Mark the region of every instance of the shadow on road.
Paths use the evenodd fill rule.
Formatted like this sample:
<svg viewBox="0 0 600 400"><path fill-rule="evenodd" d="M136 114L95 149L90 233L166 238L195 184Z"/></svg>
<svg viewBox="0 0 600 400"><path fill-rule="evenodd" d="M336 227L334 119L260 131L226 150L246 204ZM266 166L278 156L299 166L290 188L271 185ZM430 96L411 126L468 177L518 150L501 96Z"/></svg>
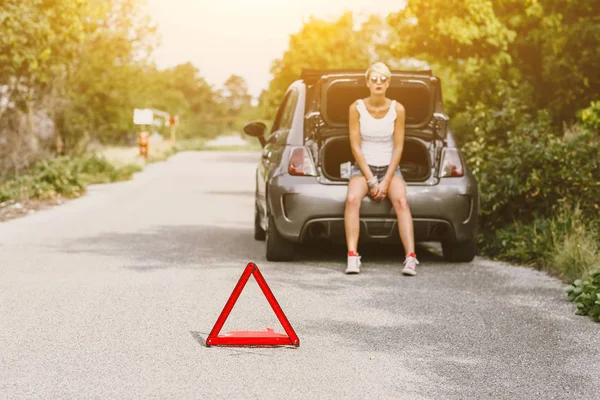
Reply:
<svg viewBox="0 0 600 400"><path fill-rule="evenodd" d="M202 332L190 331L191 334L195 341L197 342L204 347L208 347L206 348L210 347L206 345L206 339L202 336ZM203 333L208 337L209 334L207 333Z"/></svg>
<svg viewBox="0 0 600 400"><path fill-rule="evenodd" d="M261 247L254 244L252 238L252 233L251 229L196 225L180 225L176 226L158 226L153 229L139 232L112 232L80 239L66 243L59 250L74 253L87 253L118 257L136 260L128 268L143 271L171 268L192 268L200 266L206 268L212 265L218 267L219 263L240 261L244 262L262 258Z"/></svg>
<svg viewBox="0 0 600 400"><path fill-rule="evenodd" d="M333 244L326 242L315 242L297 246L297 252L296 259L304 261L335 261L346 262L346 248L345 244ZM386 263L397 263L404 260L404 251L401 244L371 244L359 244L358 250L361 255L373 262ZM443 261L442 257L432 244L418 244L414 248L420 260L435 261Z"/></svg>
<svg viewBox="0 0 600 400"><path fill-rule="evenodd" d="M253 239L253 233L251 228L195 225L159 226L151 230L140 232L112 232L68 242L61 245L59 251L71 253L90 253L136 260L126 268L141 271L148 271L172 268L216 267L224 263L241 263L254 262L267 263L265 256L265 243ZM344 264L346 260L346 250L344 245L334 245L326 243L297 245L295 262L330 262ZM400 245L369 245L360 247L361 254L372 262L397 264L403 260L403 252ZM441 257L429 248L418 246L417 251L421 261L440 261Z"/></svg>
<svg viewBox="0 0 600 400"><path fill-rule="evenodd" d="M205 194L206 195L221 195L230 196L245 197L249 197L254 198L256 192L252 191L238 191L232 190L230 191L202 191L201 193Z"/></svg>

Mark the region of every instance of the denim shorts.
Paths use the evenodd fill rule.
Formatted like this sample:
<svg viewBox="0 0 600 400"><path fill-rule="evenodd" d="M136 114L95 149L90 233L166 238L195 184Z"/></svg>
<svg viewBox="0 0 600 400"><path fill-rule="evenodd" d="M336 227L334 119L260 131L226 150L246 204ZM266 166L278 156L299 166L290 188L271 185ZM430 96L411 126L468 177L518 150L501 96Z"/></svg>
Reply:
<svg viewBox="0 0 600 400"><path fill-rule="evenodd" d="M381 182L388 170L388 166L376 166L368 165L373 175L377 177L379 182ZM362 172L357 164L358 163L353 163L351 171L351 176L363 176ZM403 176L401 172L400 165L395 170L393 175L398 176L403 179Z"/></svg>

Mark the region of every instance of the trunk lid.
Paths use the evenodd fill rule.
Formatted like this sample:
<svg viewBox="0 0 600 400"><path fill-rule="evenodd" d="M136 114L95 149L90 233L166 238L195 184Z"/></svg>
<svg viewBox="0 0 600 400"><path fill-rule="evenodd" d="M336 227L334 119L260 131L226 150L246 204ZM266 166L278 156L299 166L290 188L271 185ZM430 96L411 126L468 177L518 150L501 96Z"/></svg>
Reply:
<svg viewBox="0 0 600 400"><path fill-rule="evenodd" d="M302 78L307 85L309 93L306 110L306 137L321 142L331 136L348 135L348 109L355 100L368 97L370 93L366 83L363 70L309 70L305 69L302 73ZM428 140L435 139L437 126L435 117L436 113L443 113L443 106L439 81L430 71L392 71L392 77L390 85L385 96L404 105L406 112L405 124L406 136L417 136Z"/></svg>

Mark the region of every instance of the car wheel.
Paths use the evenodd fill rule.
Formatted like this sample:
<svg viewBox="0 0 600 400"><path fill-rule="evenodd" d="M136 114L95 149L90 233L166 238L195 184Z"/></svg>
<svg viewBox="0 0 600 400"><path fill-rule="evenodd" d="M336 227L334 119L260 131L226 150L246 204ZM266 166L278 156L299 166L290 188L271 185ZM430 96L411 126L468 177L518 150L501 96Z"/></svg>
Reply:
<svg viewBox="0 0 600 400"><path fill-rule="evenodd" d="M266 235L266 257L268 261L289 261L293 259L294 255L294 243L289 241L280 235L276 228L273 216L269 214Z"/></svg>
<svg viewBox="0 0 600 400"><path fill-rule="evenodd" d="M260 221L260 217L258 207L256 204L255 208L255 212L254 231L254 239L260 241L264 241L266 238L266 234L265 230L261 228Z"/></svg>
<svg viewBox="0 0 600 400"><path fill-rule="evenodd" d="M453 262L471 262L474 258L476 254L477 243L477 239L478 238L474 237L466 241L457 243L455 242L442 242L442 246L443 254L445 260Z"/></svg>

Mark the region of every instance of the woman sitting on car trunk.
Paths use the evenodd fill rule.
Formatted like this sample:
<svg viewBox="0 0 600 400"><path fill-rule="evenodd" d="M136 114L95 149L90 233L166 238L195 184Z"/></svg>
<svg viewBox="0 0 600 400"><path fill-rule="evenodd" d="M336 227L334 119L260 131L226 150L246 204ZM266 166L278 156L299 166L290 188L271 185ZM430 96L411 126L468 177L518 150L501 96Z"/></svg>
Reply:
<svg viewBox="0 0 600 400"><path fill-rule="evenodd" d="M365 99L359 99L352 103L349 110L349 124L350 144L355 160L350 177L345 208L345 225L348 256L346 274L360 273L361 258L357 251L360 230L359 211L362 200L368 193L377 202L389 198L397 216L400 236L404 247L406 256L403 266L402 274L416 276L416 265L419 263L414 252L414 240L412 216L407 201L405 183L399 165L403 151L405 122L405 110L402 105L386 97L391 78L391 72L385 64L378 62L369 67L366 72L367 84L371 95Z"/></svg>

